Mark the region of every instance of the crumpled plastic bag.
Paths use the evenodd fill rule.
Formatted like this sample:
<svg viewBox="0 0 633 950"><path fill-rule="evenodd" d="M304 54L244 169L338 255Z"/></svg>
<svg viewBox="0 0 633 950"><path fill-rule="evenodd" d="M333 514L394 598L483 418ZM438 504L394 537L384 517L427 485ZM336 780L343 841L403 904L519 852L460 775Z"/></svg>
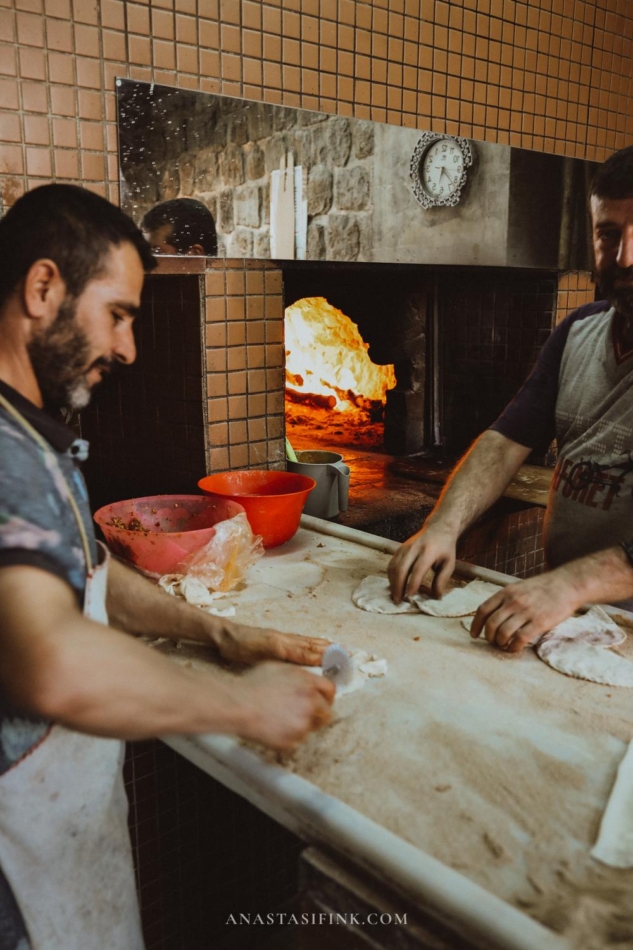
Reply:
<svg viewBox="0 0 633 950"><path fill-rule="evenodd" d="M244 578L248 570L264 553L261 535L254 536L245 513L240 513L234 517L218 523L215 527L215 534L205 546L192 554L178 566L181 573L198 580L208 589L224 592L231 590Z"/></svg>
<svg viewBox="0 0 633 950"><path fill-rule="evenodd" d="M180 573L165 574L157 582L169 594L182 597L189 603L199 607L211 614L222 617L235 616L235 606L229 605L224 607L214 602L234 588L243 580L248 570L264 553L261 535L254 535L245 514L241 513L216 525L214 535L209 542L178 565Z"/></svg>

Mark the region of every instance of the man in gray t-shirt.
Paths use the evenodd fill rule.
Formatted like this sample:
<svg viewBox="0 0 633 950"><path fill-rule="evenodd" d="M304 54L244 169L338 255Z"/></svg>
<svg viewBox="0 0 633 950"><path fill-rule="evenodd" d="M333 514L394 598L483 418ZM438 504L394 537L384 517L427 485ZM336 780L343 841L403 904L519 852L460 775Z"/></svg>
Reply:
<svg viewBox="0 0 633 950"><path fill-rule="evenodd" d="M628 601L633 595L633 395L633 146L615 153L599 168L592 183L590 197L596 270L606 300L574 312L553 332L523 388L492 427L477 440L455 470L438 504L421 529L399 548L388 567L394 601L417 591L428 569L435 570L435 594L440 597L454 569L457 542L462 533L501 496L534 447L544 447L556 435L559 452L546 514L544 543L550 571L507 587L480 606L470 632L475 638L483 631L491 644L516 653L587 603Z"/></svg>
<svg viewBox="0 0 633 950"><path fill-rule="evenodd" d="M83 599L84 576L81 547L76 525L65 498L56 484L53 471L42 466L38 446L25 436L13 418L0 406L0 566L28 565L51 572L67 583L75 592L79 604ZM92 535L90 510L84 483L77 463L86 457L86 444L50 415L32 404L0 379L0 393L18 410L49 444L59 469L76 489L76 499L87 531ZM42 741L50 728L50 722L41 716L30 715L10 702L4 692L0 690L0 776L9 770ZM0 946L11 950L28 948L26 929L22 917L0 865ZM93 556L96 562L96 549L93 536Z"/></svg>
<svg viewBox="0 0 633 950"><path fill-rule="evenodd" d="M88 448L48 413L57 407L82 408L104 375L135 360L133 322L140 304L144 274L155 262L137 226L122 211L95 194L74 186L53 184L26 193L0 221L0 651L0 946L2 950L120 948L142 950L143 941L136 899L121 772L123 739L214 732L233 734L261 741L276 749L293 748L305 735L328 721L335 688L329 681L278 661L231 679L181 668L128 634L141 634L198 640L225 658L251 663L268 658L318 666L328 640L247 627L216 618L175 599L111 558L96 542L85 489L77 464Z"/></svg>

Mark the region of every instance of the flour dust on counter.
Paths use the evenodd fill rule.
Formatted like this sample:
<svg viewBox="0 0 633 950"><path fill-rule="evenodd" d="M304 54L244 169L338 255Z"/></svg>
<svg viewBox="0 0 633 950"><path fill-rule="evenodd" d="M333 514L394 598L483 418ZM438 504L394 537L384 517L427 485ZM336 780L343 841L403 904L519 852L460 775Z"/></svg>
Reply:
<svg viewBox="0 0 633 950"><path fill-rule="evenodd" d="M332 721L290 755L267 757L379 824L571 941L574 950L618 950L633 945L633 871L602 866L590 856L620 762L633 734L631 692L553 673L531 650L511 656L467 635L459 619L406 614L389 616L361 611L352 603L352 593L367 575L385 576L389 555L363 545L301 528L289 545L256 564L257 582L250 581L237 600L237 619L242 623L273 625L285 632L327 637L354 651L365 651L387 661L388 676L366 679L364 687L336 700ZM626 660L633 659L632 637L616 648ZM199 653L192 663L210 662Z"/></svg>

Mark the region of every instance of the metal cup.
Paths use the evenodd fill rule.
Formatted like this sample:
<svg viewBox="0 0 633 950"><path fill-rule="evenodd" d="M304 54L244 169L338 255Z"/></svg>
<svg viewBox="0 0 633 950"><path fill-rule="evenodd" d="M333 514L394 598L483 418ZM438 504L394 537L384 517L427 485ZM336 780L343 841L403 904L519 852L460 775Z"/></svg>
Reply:
<svg viewBox="0 0 633 950"><path fill-rule="evenodd" d="M296 451L298 462L287 461L287 470L313 478L317 484L308 497L304 509L304 513L317 517L326 519L336 517L340 511L347 511L350 474L350 468L343 462L343 456L335 452L316 450Z"/></svg>

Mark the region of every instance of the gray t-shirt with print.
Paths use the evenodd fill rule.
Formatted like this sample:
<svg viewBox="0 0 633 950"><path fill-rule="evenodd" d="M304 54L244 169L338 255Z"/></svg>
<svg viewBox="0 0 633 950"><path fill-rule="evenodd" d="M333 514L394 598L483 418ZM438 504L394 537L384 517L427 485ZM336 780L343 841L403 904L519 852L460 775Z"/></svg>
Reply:
<svg viewBox="0 0 633 950"><path fill-rule="evenodd" d="M550 492L544 535L549 564L555 566L576 557L617 545L633 536L633 358L619 359L612 326L616 314L612 311L576 323L571 327L561 362L556 410L556 426L559 457Z"/></svg>
<svg viewBox="0 0 633 950"><path fill-rule="evenodd" d="M81 536L67 498L68 485L79 508L91 549L92 562L96 560L95 538L85 485L77 463L88 448L72 431L22 397L10 387L0 381L0 392L48 443L51 452L46 454L5 408L0 404L0 568L18 565L33 566L57 575L72 588L81 606L84 597L86 568ZM19 761L43 739L50 727L50 723L16 709L0 689L0 794L3 773L19 765ZM28 950L29 944L25 926L14 897L0 866L0 949L5 950Z"/></svg>
<svg viewBox="0 0 633 950"><path fill-rule="evenodd" d="M525 446L543 449L556 436L558 459L549 495L544 531L544 545L548 566L554 567L573 559L633 539L633 352L622 353L619 344L619 317L605 301L578 308L552 332L542 350L534 370L518 394L491 428Z"/></svg>

